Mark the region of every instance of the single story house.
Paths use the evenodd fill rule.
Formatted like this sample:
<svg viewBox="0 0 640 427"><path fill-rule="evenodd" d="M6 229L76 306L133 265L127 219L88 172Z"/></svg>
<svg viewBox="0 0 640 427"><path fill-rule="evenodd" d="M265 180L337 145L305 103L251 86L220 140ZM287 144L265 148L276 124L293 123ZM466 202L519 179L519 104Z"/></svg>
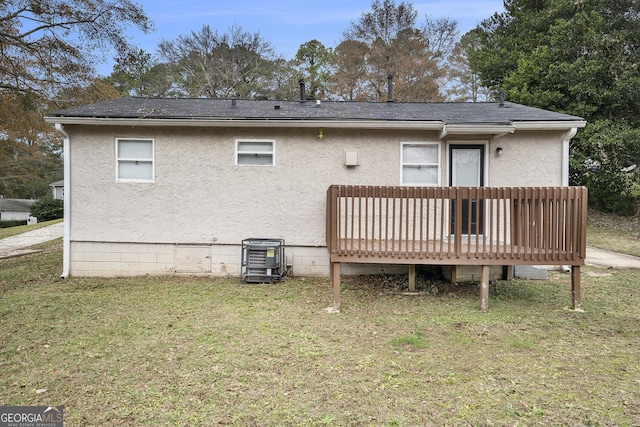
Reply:
<svg viewBox="0 0 640 427"><path fill-rule="evenodd" d="M64 135L65 181L64 276L109 276L195 274L221 276L242 274L242 240L253 238L282 239L286 245L286 264L293 275L328 276L332 259L328 248L328 190L332 185L427 188L466 187L568 187L570 142L578 129L586 125L582 118L507 102L462 103L337 102L216 99L161 99L129 97L52 112L45 119ZM455 279L477 278L477 272L448 259L448 274ZM343 265L343 274L371 271L373 258L362 264L351 258ZM480 220L464 227L466 234L483 233L488 221ZM463 221L490 208L473 202L473 213L459 218ZM373 269L378 272L401 267L378 262ZM491 274L500 276L503 270L492 267Z"/></svg>
<svg viewBox="0 0 640 427"><path fill-rule="evenodd" d="M0 197L0 221L27 221L31 215L30 212L31 206L37 201L32 199L13 199Z"/></svg>
<svg viewBox="0 0 640 427"><path fill-rule="evenodd" d="M64 180L59 180L48 185L51 187L52 191L52 195L53 199L58 199L63 200L64 198Z"/></svg>

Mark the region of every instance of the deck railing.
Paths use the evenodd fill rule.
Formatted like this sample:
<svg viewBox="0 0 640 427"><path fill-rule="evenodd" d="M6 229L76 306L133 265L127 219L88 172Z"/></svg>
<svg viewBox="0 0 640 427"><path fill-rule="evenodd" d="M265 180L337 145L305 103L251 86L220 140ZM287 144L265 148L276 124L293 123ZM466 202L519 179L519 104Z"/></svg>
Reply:
<svg viewBox="0 0 640 427"><path fill-rule="evenodd" d="M458 265L508 265L529 264L552 265L584 265L586 250L587 189L583 187L402 187L333 185L327 191L327 245L332 262L427 264Z"/></svg>

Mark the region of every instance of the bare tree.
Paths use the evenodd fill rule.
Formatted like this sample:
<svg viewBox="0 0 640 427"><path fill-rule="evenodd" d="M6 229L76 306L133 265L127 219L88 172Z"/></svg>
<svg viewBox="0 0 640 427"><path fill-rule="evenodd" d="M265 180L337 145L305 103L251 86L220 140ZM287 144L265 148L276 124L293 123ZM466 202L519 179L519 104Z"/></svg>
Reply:
<svg viewBox="0 0 640 427"><path fill-rule="evenodd" d="M472 30L462 37L459 43L457 43L448 62L448 73L450 80L447 86L447 92L448 98L454 101L471 102L485 101L491 98L490 89L481 85L480 75L470 67L468 60L468 53L479 48L479 44L477 35Z"/></svg>
<svg viewBox="0 0 640 427"><path fill-rule="evenodd" d="M412 4L403 2L396 6L393 0L374 0L371 7L371 11L362 14L359 21L352 23L351 28L345 31L343 39L358 40L370 45L376 41L381 40L383 44L388 45L403 31L414 27L416 22L417 14Z"/></svg>
<svg viewBox="0 0 640 427"><path fill-rule="evenodd" d="M193 31L187 36L179 36L175 41L162 41L159 46L159 56L168 64L181 95L200 97L238 97L247 98L268 96L264 92L270 87L269 80L274 69L274 63L278 59L270 43L262 38L258 32L254 33L247 32L237 25L231 26L226 34L211 29L208 25L204 25L200 31Z"/></svg>
<svg viewBox="0 0 640 427"><path fill-rule="evenodd" d="M132 27L148 33L153 27L141 8L129 0L1 0L0 5L0 194L16 197L39 197L47 194L49 183L62 177L60 140L52 128L44 122L43 117L50 109L107 99L119 96L114 87L95 78L94 64L109 55L125 55L134 47L129 43L125 30Z"/></svg>
<svg viewBox="0 0 640 427"><path fill-rule="evenodd" d="M336 49L334 61L335 73L334 88L342 87L341 93L351 99L386 100L388 75L394 75L394 98L399 101L438 101L443 99L439 83L444 76L445 69L442 63L445 49L457 32L456 23L446 20L427 20L422 28L417 28L417 13L410 3L395 4L393 0L374 0L370 12L363 13L359 21L355 22L343 35L342 49ZM346 57L355 54L357 59Z"/></svg>
<svg viewBox="0 0 640 427"><path fill-rule="evenodd" d="M336 47L332 61L332 65L334 70L329 87L330 98L340 100L354 101L359 100L364 100L372 98L366 92L367 87L366 82L367 71L366 58L369 47L363 42L348 39L343 41Z"/></svg>
<svg viewBox="0 0 640 427"><path fill-rule="evenodd" d="M445 91L451 80L450 69L452 58L459 39L458 22L447 18L432 18L426 14L424 22L421 28L428 45L428 49L429 59L435 62L439 70L440 77L436 80L441 91Z"/></svg>
<svg viewBox="0 0 640 427"><path fill-rule="evenodd" d="M115 50L117 54L123 54L131 48L124 31L130 24L145 32L151 31L152 25L141 8L128 0L3 0L0 6L0 89L24 93L34 91L50 96L62 87L77 85L79 81L88 81L94 76L93 63L99 53Z"/></svg>

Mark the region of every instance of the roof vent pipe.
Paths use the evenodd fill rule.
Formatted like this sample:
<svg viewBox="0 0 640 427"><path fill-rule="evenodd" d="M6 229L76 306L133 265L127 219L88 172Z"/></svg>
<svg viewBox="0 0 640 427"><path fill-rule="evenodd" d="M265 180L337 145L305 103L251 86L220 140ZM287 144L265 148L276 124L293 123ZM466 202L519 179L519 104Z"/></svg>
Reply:
<svg viewBox="0 0 640 427"><path fill-rule="evenodd" d="M501 90L499 92L499 105L500 107L504 107L504 92L505 91Z"/></svg>
<svg viewBox="0 0 640 427"><path fill-rule="evenodd" d="M388 97L387 102L393 102L393 74L392 76L391 74L387 76L388 82Z"/></svg>
<svg viewBox="0 0 640 427"><path fill-rule="evenodd" d="M231 102L231 107L232 109L236 109L238 108L236 98L233 98Z"/></svg>
<svg viewBox="0 0 640 427"><path fill-rule="evenodd" d="M305 83L303 79L300 79L299 83L300 87L300 102L303 103L306 101L305 90Z"/></svg>

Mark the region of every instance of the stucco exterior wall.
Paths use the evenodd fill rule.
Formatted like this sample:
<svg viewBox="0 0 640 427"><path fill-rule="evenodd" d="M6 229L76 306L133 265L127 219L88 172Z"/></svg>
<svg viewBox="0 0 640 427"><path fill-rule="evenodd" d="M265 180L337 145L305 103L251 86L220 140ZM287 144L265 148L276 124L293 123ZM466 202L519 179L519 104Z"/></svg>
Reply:
<svg viewBox="0 0 640 427"><path fill-rule="evenodd" d="M562 186L562 143L566 132L530 132L519 132L491 141L488 151L489 156L489 186L503 187L548 186ZM502 147L502 153L498 155L496 151L498 147Z"/></svg>
<svg viewBox="0 0 640 427"><path fill-rule="evenodd" d="M265 236L285 238L290 245L324 245L324 209L326 189L332 183L386 185L399 185L399 137L386 132L364 133L354 131L333 135L331 130L324 130L325 137L321 140L317 137L318 129L290 130L247 130L174 128L102 129L84 129L72 130L71 153L72 240L162 243L204 243L235 244L248 237ZM155 183L115 183L115 142L115 137L149 137L155 139ZM276 166L235 166L235 139L275 139ZM360 150L361 166L350 168L343 166L344 149ZM434 140L435 134L404 133L403 139Z"/></svg>
<svg viewBox="0 0 640 427"><path fill-rule="evenodd" d="M323 129L324 139L317 138L319 129L269 129L122 127L67 126L66 130L70 136L70 242L71 274L107 276L191 272L197 274L240 275L241 241L246 238L280 238L286 241L288 262L296 275L329 275L328 256L325 246L325 198L328 185L335 184L378 185L401 185L401 141L440 142L441 158L441 185L448 185L448 144L461 143L486 144L486 186L505 186L562 185L562 132L527 133L509 135L490 142L487 138L461 138L441 142L435 132ZM115 138L151 138L155 140L154 183L116 183ZM236 139L271 139L275 141L275 166L235 166L235 143ZM361 165L353 167L344 166L345 150L357 150ZM194 265L185 265L185 253L180 250L194 244ZM500 157L494 152L498 145L504 149Z"/></svg>

